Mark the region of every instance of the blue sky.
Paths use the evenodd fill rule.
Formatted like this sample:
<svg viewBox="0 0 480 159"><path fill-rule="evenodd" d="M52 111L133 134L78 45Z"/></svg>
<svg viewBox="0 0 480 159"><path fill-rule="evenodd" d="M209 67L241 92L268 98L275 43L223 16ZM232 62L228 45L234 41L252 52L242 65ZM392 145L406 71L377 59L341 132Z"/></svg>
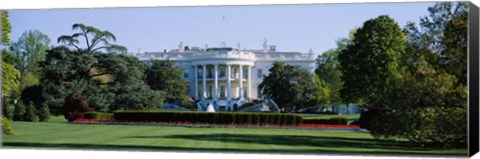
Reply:
<svg viewBox="0 0 480 159"><path fill-rule="evenodd" d="M296 51L307 52L311 47L317 55L336 46L335 41L342 37L347 37L350 29L361 26L364 21L385 14L391 16L402 28L408 20L418 22L420 17L428 15L427 8L435 3L419 2L417 3L378 3L344 4L289 5L236 6L186 7L125 8L67 9L32 10L10 10L10 21L12 25L11 39L15 42L23 32L30 29L37 29L50 37L53 45L58 45L55 40L61 35L70 35L74 33L71 29L71 24L80 23L93 26L103 30L108 30L117 36L117 44L126 46L130 52L160 51L174 49L178 47L179 42L183 41L187 46L198 46L203 48L207 43L209 47L219 46L221 41L221 19L225 15L224 30L224 39L228 46L236 47L239 42L243 48L252 49L261 49L264 37L270 45L276 45L278 51Z"/></svg>

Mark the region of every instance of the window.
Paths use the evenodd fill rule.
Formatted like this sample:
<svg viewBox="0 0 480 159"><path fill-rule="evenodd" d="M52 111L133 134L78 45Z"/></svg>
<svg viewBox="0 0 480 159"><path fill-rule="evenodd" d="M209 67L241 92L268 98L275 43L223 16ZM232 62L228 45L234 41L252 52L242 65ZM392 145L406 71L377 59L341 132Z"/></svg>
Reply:
<svg viewBox="0 0 480 159"><path fill-rule="evenodd" d="M221 86L220 87L220 98L225 98L226 97L225 94L225 86L223 85Z"/></svg>
<svg viewBox="0 0 480 159"><path fill-rule="evenodd" d="M249 77L248 73L248 69L243 69L243 77L242 78L244 79L248 79L248 75Z"/></svg>
<svg viewBox="0 0 480 159"><path fill-rule="evenodd" d="M225 69L221 68L220 71L219 78L225 78L225 71L226 73Z"/></svg>
<svg viewBox="0 0 480 159"><path fill-rule="evenodd" d="M184 72L183 76L184 78L188 78L189 76L188 72Z"/></svg>
<svg viewBox="0 0 480 159"><path fill-rule="evenodd" d="M208 75L207 78L213 78L213 68L209 67L207 70Z"/></svg>
<svg viewBox="0 0 480 159"><path fill-rule="evenodd" d="M207 91L208 95L208 98L213 98L213 88L210 84L209 89L208 93Z"/></svg>
<svg viewBox="0 0 480 159"><path fill-rule="evenodd" d="M263 78L263 74L262 69L257 69L257 78Z"/></svg>

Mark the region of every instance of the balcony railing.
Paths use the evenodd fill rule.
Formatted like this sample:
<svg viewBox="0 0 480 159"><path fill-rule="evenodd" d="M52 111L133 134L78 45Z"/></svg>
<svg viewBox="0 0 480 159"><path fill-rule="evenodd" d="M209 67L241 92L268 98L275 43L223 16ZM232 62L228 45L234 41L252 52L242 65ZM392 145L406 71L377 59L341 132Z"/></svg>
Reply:
<svg viewBox="0 0 480 159"><path fill-rule="evenodd" d="M236 58L254 60L283 60L287 61L308 60L314 60L315 56L311 54L304 54L306 53L298 54L293 54L271 53L257 53L257 54L250 52L246 52L232 51L230 52L210 52L188 53L175 53L177 54L169 53L154 53L138 55L136 56L141 60L147 61L153 59L161 60L165 60L186 61L200 59L214 59L219 58L217 59L228 58Z"/></svg>

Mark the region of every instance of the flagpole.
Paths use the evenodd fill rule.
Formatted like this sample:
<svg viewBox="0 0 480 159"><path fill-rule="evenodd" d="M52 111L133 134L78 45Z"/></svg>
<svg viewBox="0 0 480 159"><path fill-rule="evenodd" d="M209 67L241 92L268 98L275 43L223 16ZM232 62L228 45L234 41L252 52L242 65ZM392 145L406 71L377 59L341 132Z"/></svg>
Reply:
<svg viewBox="0 0 480 159"><path fill-rule="evenodd" d="M221 47L225 47L224 36L224 24L225 16L222 17L221 32Z"/></svg>

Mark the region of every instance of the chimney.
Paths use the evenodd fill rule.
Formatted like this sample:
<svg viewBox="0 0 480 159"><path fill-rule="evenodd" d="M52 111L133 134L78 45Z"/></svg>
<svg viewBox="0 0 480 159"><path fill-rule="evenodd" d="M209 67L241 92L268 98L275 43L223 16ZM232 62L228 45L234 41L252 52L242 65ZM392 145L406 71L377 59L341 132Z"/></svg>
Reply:
<svg viewBox="0 0 480 159"><path fill-rule="evenodd" d="M269 47L269 51L271 51L275 52L276 50L276 46L274 45L270 45Z"/></svg>
<svg viewBox="0 0 480 159"><path fill-rule="evenodd" d="M268 49L267 51L268 47L267 41L264 37L263 50L263 52L268 52Z"/></svg>

